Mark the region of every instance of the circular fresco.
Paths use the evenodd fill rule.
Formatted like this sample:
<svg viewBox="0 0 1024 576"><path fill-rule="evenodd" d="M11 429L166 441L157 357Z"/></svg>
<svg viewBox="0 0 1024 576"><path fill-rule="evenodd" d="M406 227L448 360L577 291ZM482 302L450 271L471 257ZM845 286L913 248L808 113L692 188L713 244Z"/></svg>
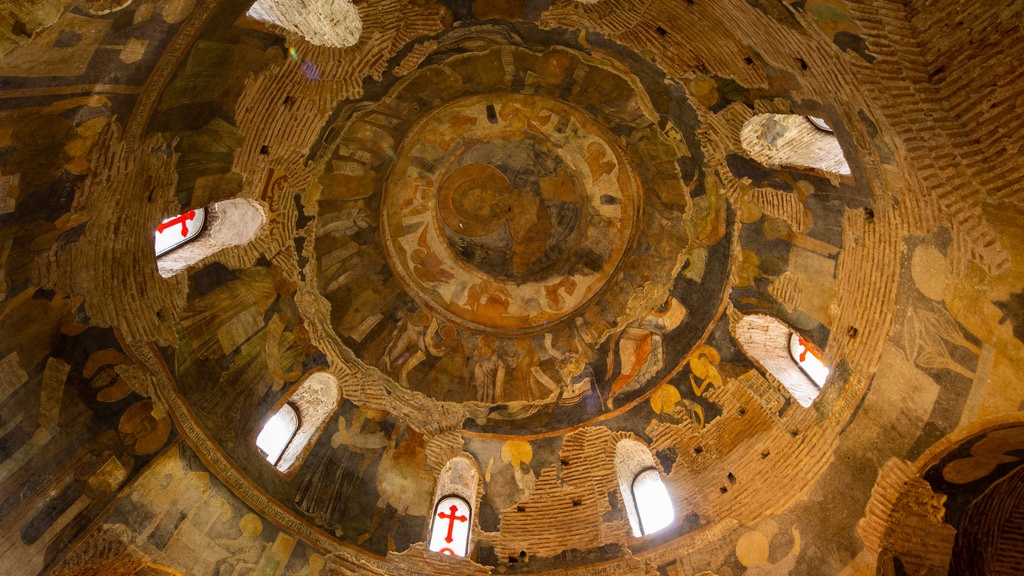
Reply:
<svg viewBox="0 0 1024 576"><path fill-rule="evenodd" d="M543 96L507 94L477 96L452 102L431 112L408 133L383 188L381 227L391 268L401 279L411 297L444 320L472 330L508 334L526 334L545 330L575 313L604 287L630 243L640 209L636 178L628 162L608 141L612 139L601 126L570 105Z"/></svg>
<svg viewBox="0 0 1024 576"><path fill-rule="evenodd" d="M468 430L536 434L575 425L634 403L676 372L724 309L731 262L732 220L714 176L705 175L694 113L681 90L664 82L642 81L629 70L645 65L627 52L587 55L585 47L512 45L504 38L491 47L483 43L438 50L418 69L375 89L372 101L345 104L335 115L319 156L316 256L317 287L330 306L332 331L360 362L385 374L387 386L462 405Z"/></svg>

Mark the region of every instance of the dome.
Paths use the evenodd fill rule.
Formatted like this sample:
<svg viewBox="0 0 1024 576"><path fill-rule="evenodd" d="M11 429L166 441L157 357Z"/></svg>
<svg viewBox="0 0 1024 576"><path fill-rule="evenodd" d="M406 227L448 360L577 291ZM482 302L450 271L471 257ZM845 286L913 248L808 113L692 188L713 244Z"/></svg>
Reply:
<svg viewBox="0 0 1024 576"><path fill-rule="evenodd" d="M1021 6L948 6L925 2L544 0L464 1L136 0L11 6L0 55L0 482L1 572L33 574L697 574L1011 574L1019 571L1024 388L1020 384L1024 240L1019 233L1024 127L1011 113L1024 87L1015 71L1023 47Z"/></svg>

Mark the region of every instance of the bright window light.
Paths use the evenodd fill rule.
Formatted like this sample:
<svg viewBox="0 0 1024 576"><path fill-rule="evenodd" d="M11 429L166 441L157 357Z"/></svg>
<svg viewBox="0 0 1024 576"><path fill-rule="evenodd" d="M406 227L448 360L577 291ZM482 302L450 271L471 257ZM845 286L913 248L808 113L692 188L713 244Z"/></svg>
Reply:
<svg viewBox="0 0 1024 576"><path fill-rule="evenodd" d="M455 556L466 556L468 549L468 545L472 521L470 507L464 499L456 496L448 496L439 500L435 508L432 520L431 534L428 548L432 551Z"/></svg>
<svg viewBox="0 0 1024 576"><path fill-rule="evenodd" d="M298 429L298 417L293 407L286 403L263 427L256 440L256 446L265 456L269 463L276 465L282 454Z"/></svg>
<svg viewBox="0 0 1024 576"><path fill-rule="evenodd" d="M658 531L670 525L675 519L674 511L670 497L658 471L652 468L640 472L635 478L632 486L633 496L640 523L641 535L647 535Z"/></svg>
<svg viewBox="0 0 1024 576"><path fill-rule="evenodd" d="M791 333L790 337L789 348L790 354L793 359L798 365L811 379L819 389L823 387L830 372L824 362L820 352L814 345L795 333Z"/></svg>
<svg viewBox="0 0 1024 576"><path fill-rule="evenodd" d="M159 256L187 242L197 236L202 229L205 219L205 210L200 207L185 213L164 220L157 228L155 232L155 254Z"/></svg>
<svg viewBox="0 0 1024 576"><path fill-rule="evenodd" d="M819 117L811 116L806 116L812 125L821 130L830 133L834 133L834 131L830 125L823 119Z"/></svg>

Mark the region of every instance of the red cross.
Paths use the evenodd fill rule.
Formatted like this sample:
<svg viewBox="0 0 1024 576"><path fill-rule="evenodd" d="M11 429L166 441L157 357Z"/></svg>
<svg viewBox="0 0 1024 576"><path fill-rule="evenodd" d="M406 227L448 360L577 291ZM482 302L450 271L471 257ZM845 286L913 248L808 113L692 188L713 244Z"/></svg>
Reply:
<svg viewBox="0 0 1024 576"><path fill-rule="evenodd" d="M181 235L184 237L188 235L188 221L194 219L196 214L194 210L191 210L186 213L166 221L162 223L157 227L157 231L161 233L166 229L174 226L178 224L182 225Z"/></svg>
<svg viewBox="0 0 1024 576"><path fill-rule="evenodd" d="M453 540L452 533L455 521L465 522L469 519L465 516L455 516L459 508L455 505L451 505L449 514L447 515L443 512L438 513L438 517L442 519L449 519L449 524L445 541L450 544Z"/></svg>
<svg viewBox="0 0 1024 576"><path fill-rule="evenodd" d="M823 360L820 354L806 341L802 337L798 336L798 345L803 347L803 352L799 356L799 362L805 362L807 354L809 351L818 361L823 363Z"/></svg>

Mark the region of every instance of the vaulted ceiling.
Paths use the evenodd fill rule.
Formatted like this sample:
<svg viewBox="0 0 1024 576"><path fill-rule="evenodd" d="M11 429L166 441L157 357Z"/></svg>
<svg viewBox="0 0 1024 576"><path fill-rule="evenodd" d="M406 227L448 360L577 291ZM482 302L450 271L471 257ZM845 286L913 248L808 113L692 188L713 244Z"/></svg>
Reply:
<svg viewBox="0 0 1024 576"><path fill-rule="evenodd" d="M0 76L0 572L26 574L714 574L1017 574L1024 560L1024 502L1019 488L1024 450L1024 234L1024 153L1023 1L961 4L929 0L448 0L329 2L211 0L3 3ZM676 518L662 531L637 537L622 478L652 465L667 490ZM426 549L436 498L454 493L472 508L469 555L458 559ZM208 221L196 241L156 258L153 235L162 220L205 207ZM259 430L286 404L296 411L299 431L275 466L256 446ZM831 371L821 391L787 348L790 334Z"/></svg>

